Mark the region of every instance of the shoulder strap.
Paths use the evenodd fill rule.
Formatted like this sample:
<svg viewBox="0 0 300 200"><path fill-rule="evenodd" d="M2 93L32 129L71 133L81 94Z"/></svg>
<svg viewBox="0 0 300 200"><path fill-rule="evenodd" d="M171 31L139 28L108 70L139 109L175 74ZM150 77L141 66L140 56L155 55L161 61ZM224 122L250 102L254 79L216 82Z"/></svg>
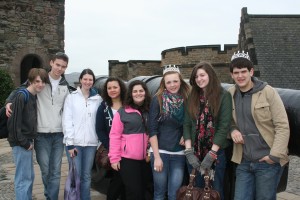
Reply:
<svg viewBox="0 0 300 200"><path fill-rule="evenodd" d="M196 173L197 173L196 169L193 169L189 176L189 184L187 185L187 189L190 190L192 190L195 184Z"/></svg>
<svg viewBox="0 0 300 200"><path fill-rule="evenodd" d="M25 89L21 89L16 92L19 93L23 93L25 97L25 103L27 103L29 99L29 91L28 90L24 88Z"/></svg>

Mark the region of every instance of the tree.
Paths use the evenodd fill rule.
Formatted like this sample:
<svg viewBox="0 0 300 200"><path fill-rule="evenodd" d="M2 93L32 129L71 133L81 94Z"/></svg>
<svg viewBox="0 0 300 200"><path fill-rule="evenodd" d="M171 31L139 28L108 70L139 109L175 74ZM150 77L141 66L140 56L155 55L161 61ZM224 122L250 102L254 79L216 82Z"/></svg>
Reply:
<svg viewBox="0 0 300 200"><path fill-rule="evenodd" d="M2 69L0 69L0 106L1 108L4 104L6 99L11 92L14 88L14 84L12 79L8 72Z"/></svg>

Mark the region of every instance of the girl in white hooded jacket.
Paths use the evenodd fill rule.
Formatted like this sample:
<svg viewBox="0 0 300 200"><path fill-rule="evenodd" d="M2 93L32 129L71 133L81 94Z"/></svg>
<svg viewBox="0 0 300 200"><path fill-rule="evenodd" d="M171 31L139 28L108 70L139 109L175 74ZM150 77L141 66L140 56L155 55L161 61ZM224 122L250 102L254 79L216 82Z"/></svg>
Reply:
<svg viewBox="0 0 300 200"><path fill-rule="evenodd" d="M95 77L93 71L89 69L84 69L80 75L79 79L80 85L77 90L68 95L65 101L64 107L63 118L64 140L67 150L68 158L74 159L75 166L80 177L80 193L81 199L90 200L91 171L93 164L94 158L98 143L98 137L95 130L95 122L97 109L101 103L102 99L99 95L96 89L92 88L95 81Z"/></svg>

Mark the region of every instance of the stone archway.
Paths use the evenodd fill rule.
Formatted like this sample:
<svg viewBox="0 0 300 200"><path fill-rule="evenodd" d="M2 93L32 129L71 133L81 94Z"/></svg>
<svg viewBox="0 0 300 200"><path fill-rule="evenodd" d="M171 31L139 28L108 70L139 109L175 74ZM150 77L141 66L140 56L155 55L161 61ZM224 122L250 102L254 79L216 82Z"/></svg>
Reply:
<svg viewBox="0 0 300 200"><path fill-rule="evenodd" d="M37 55L33 54L27 54L22 60L20 66L20 84L24 83L27 79L28 73L31 68L42 68L42 62L40 58Z"/></svg>
<svg viewBox="0 0 300 200"><path fill-rule="evenodd" d="M27 78L28 73L31 68L34 67L38 67L48 69L46 68L45 67L48 62L49 64L49 58L45 49L33 49L29 47L25 47L19 51L14 55L14 59L12 61L10 69L11 76L14 82L15 86L18 86L23 83Z"/></svg>

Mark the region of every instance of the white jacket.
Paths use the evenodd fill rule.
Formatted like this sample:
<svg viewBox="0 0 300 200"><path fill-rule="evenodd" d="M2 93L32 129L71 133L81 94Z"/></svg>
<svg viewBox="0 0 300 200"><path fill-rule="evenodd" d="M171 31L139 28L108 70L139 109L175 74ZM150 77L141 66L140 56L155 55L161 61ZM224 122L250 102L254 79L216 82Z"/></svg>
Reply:
<svg viewBox="0 0 300 200"><path fill-rule="evenodd" d="M95 129L95 123L97 110L102 100L102 98L97 93L95 89L91 89L90 96L86 101L84 97L80 88L78 86L77 90L68 95L66 99L64 104L63 121L64 143L68 146L74 145L79 146L98 146L98 138Z"/></svg>

